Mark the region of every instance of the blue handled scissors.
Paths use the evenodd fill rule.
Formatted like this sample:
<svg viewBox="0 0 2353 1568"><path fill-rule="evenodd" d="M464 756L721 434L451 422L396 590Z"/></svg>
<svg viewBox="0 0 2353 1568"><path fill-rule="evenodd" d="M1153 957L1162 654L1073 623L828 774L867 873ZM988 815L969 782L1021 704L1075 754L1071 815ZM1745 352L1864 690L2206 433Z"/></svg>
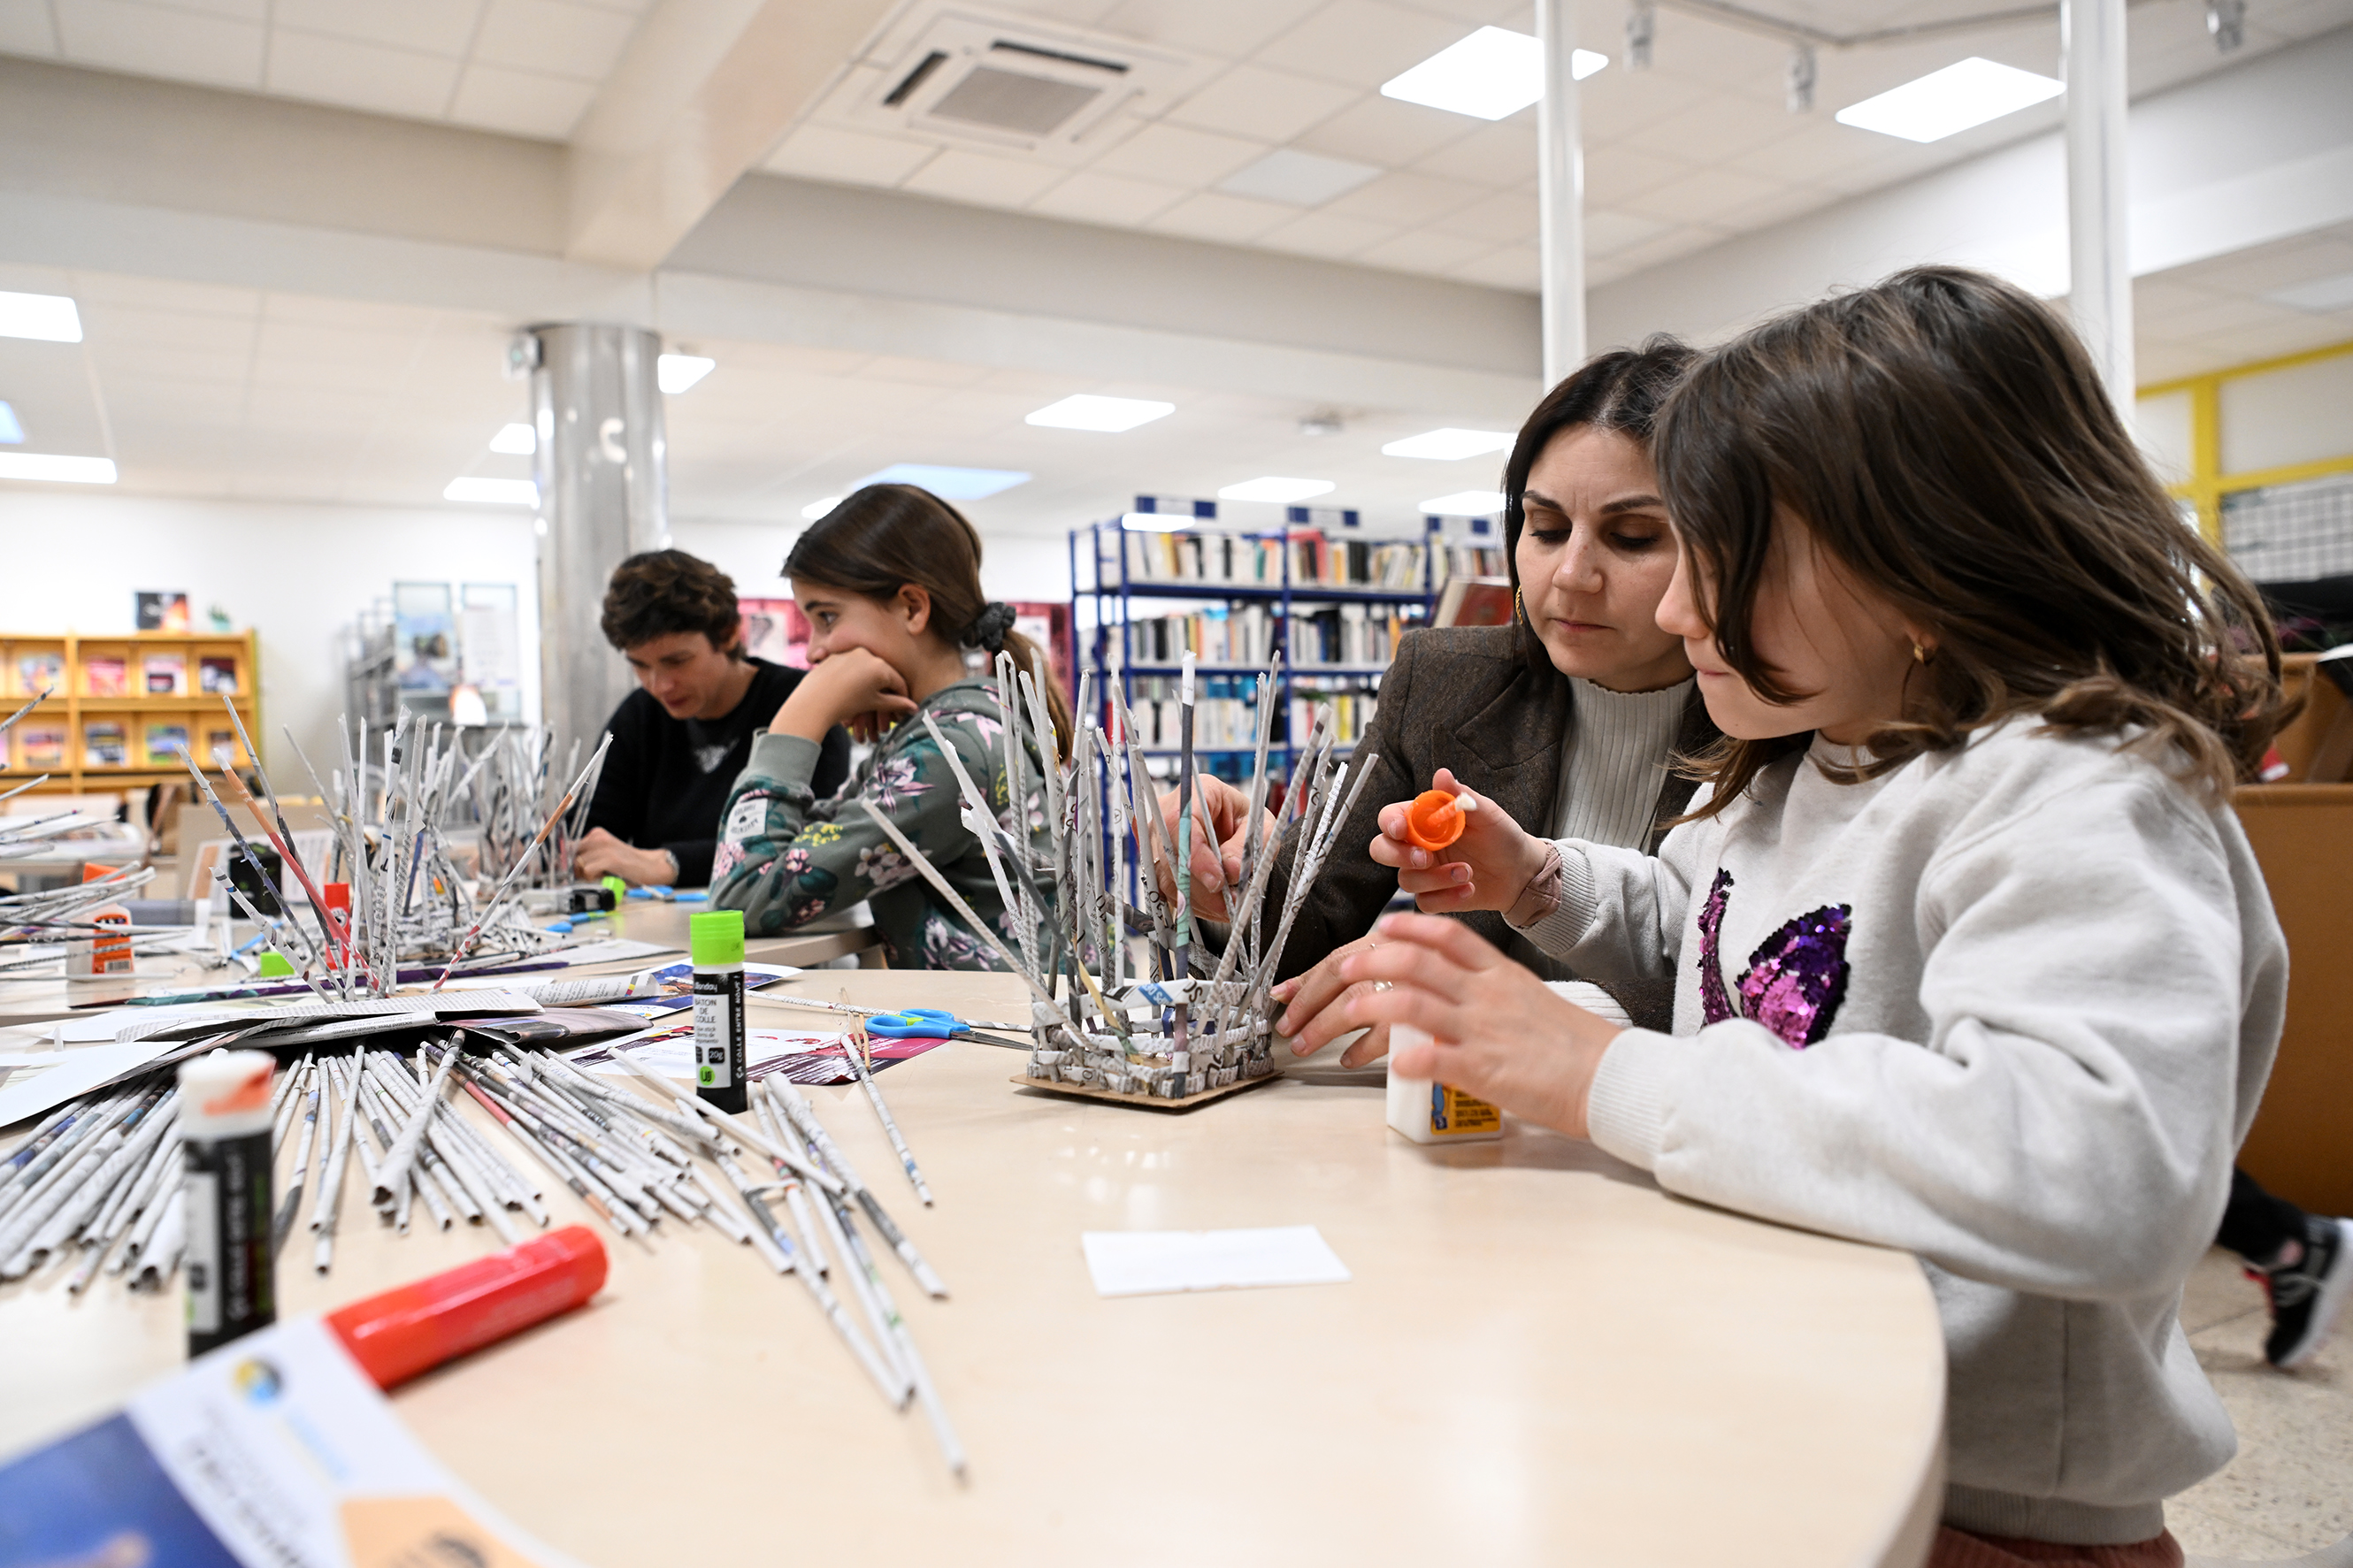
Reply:
<svg viewBox="0 0 2353 1568"><path fill-rule="evenodd" d="M896 1012L873 1015L865 1020L865 1028L873 1036L895 1038L928 1038L944 1039L974 1035L976 1025L958 1018L943 1009L913 1008ZM983 1029L1012 1031L1018 1026L983 1022L976 1026Z"/></svg>

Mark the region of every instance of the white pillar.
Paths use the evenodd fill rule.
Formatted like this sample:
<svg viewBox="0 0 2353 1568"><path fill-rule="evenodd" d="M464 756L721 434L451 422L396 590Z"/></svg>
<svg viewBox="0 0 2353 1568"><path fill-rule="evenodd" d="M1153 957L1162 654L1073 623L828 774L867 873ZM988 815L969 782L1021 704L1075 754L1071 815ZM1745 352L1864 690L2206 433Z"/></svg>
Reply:
<svg viewBox="0 0 2353 1568"><path fill-rule="evenodd" d="M1547 389L1576 369L1587 358L1583 179L1577 89L1572 68L1577 36L1574 0L1537 0L1537 29L1545 58L1545 94L1539 108L1540 254L1544 378Z"/></svg>
<svg viewBox="0 0 2353 1568"><path fill-rule="evenodd" d="M534 428L543 719L562 746L577 738L586 755L634 682L625 661L601 634L602 604L611 573L627 555L666 546L666 434L657 371L661 342L655 333L628 325L569 324L532 328L540 347L531 381Z"/></svg>
<svg viewBox="0 0 2353 1568"><path fill-rule="evenodd" d="M2128 238L2126 53L2126 0L2063 0L2062 19L2066 98L2065 134L2069 190L2070 312L2115 405L2129 424L2135 408L2134 326Z"/></svg>

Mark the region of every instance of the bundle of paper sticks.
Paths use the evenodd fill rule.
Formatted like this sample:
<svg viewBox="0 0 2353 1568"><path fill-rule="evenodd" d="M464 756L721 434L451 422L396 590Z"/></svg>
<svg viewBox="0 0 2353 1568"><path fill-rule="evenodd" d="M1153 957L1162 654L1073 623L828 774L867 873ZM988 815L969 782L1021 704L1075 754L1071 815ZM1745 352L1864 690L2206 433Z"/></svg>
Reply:
<svg viewBox="0 0 2353 1568"><path fill-rule="evenodd" d="M1229 892L1229 926L1221 952L1199 940L1188 864L1199 819L1194 808L1194 662L1187 655L1180 687L1180 808L1172 843L1119 681L1109 683L1112 731L1096 724L1092 671L1082 682L1071 761L1059 766L1040 672L1021 671L1003 654L994 673L1008 720L1002 734L1013 823L1026 816L1034 771L1052 849L1043 858L997 814L928 714L923 720L955 774L965 803L963 821L980 838L1005 907L1018 912L1016 945L1008 946L896 826L867 802L860 803L917 869L1033 993L1029 1079L1136 1098L1180 1100L1271 1073L1270 991L1293 922L1371 769L1369 753L1344 792L1347 763L1335 743L1328 708L1318 706L1271 831L1267 830L1268 768L1278 667L1260 675L1249 819L1240 884ZM1287 833L1294 839L1293 864L1279 913L1270 921L1265 897ZM1131 974L1130 931L1145 935L1144 972ZM1164 898L1155 865L1173 867L1175 900Z"/></svg>
<svg viewBox="0 0 2353 1568"><path fill-rule="evenodd" d="M927 1295L945 1298L944 1285L827 1132L802 1091L775 1074L752 1084L753 1125L724 1116L617 1050L651 1092L638 1094L582 1071L550 1051L525 1049L456 1026L404 1053L359 1041L341 1054L307 1054L280 1073L273 1101L275 1157L294 1141L291 1172L274 1214L273 1248L284 1247L309 1201L312 1267L329 1272L353 1162L380 1224L405 1234L413 1224L486 1226L509 1245L548 1223L545 1180L566 1188L619 1236L650 1238L666 1217L687 1226L706 1222L800 1285L892 1405L921 1405L951 1468L962 1474L965 1457L860 1226L867 1226ZM126 1279L130 1288L160 1290L170 1283L185 1245L176 1089L169 1069L153 1069L59 1107L0 1162L0 1281L69 1266L68 1290L80 1293L102 1272ZM234 1030L236 1044L280 1047L388 1021L389 1014L313 1009L260 1014ZM920 1194L929 1196L868 1075L866 1083ZM470 1013L511 1011L524 1004L492 994L469 1004ZM226 1042L217 1020L190 1040L190 1052ZM476 1104L504 1142L457 1110L460 1095ZM855 1314L835 1291L845 1281Z"/></svg>
<svg viewBox="0 0 2353 1568"><path fill-rule="evenodd" d="M506 836L519 800L543 803L533 770L544 767L544 750L498 742L468 765L452 732L401 718L371 760L367 731L341 735L344 765L323 782L289 731L286 737L332 811L332 861L315 876L294 847L294 836L233 703L223 699L255 773L252 789L225 758L216 758L222 780L259 822L289 886L270 875L193 754L181 752L200 796L218 814L231 847L267 897L259 903L237 887L225 864L213 874L237 909L281 941L299 976L322 1000L387 994L401 982L403 961L441 963L436 988L472 952L492 961L543 951L561 941L533 925L512 895L534 872L543 879L553 865L543 853L563 828L576 831L611 740L608 733L519 848ZM505 868L487 895L477 901L452 850L449 833L462 813L480 814L486 848L495 841L508 853ZM329 907L321 884L342 883L350 889L348 911Z"/></svg>

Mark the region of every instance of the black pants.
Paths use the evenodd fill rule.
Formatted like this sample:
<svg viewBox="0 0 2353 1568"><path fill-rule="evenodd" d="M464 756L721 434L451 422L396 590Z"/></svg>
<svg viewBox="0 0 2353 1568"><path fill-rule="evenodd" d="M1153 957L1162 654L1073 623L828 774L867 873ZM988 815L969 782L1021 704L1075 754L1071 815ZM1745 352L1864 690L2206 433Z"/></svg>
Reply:
<svg viewBox="0 0 2353 1568"><path fill-rule="evenodd" d="M2304 1241L2306 1236L2306 1216L2301 1208L2263 1190L2250 1175L2234 1166L2231 1192L2216 1238L2217 1244L2260 1266L2273 1259L2288 1240Z"/></svg>

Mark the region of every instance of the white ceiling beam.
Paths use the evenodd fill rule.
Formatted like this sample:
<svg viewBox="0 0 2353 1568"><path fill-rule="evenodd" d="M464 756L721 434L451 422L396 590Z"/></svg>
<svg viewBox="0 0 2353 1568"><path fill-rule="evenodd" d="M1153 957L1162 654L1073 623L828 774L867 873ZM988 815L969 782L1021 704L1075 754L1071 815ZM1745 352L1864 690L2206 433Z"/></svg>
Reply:
<svg viewBox="0 0 2353 1568"><path fill-rule="evenodd" d="M651 271L819 97L902 2L896 0L663 0L649 15L571 138L565 255L569 259L630 270Z"/></svg>

